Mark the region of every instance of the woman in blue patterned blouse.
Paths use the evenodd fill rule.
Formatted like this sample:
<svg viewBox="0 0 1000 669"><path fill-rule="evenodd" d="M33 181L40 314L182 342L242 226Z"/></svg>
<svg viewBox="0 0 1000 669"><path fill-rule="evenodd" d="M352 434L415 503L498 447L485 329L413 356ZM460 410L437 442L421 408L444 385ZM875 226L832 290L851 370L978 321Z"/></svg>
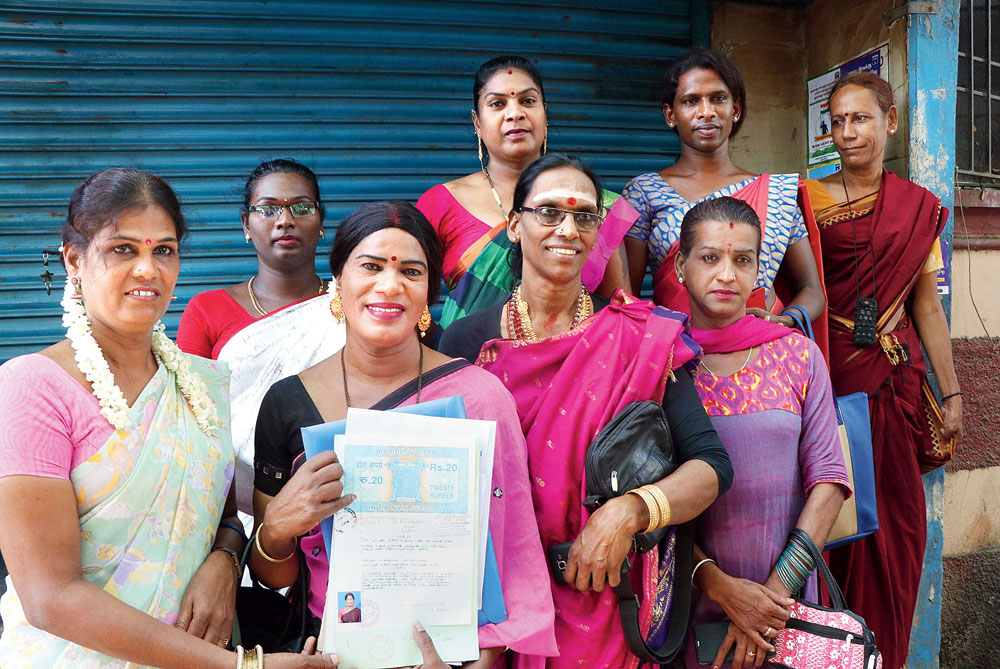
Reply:
<svg viewBox="0 0 1000 669"><path fill-rule="evenodd" d="M793 327L793 318L779 313L792 303L803 307L814 321L818 318L817 341L825 351L825 299L819 262L818 235L809 206L800 206L800 182L798 174L754 174L732 163L729 152L729 140L740 130L746 115L746 90L738 69L724 55L698 47L670 65L662 85L663 112L667 125L679 134L682 156L672 165L662 170L637 176L626 185L623 195L641 214L625 239L633 288L638 294L647 265L654 274L654 302L683 312L689 311L687 291L676 274L674 265L681 222L686 212L702 200L729 195L748 202L757 211L764 229L756 287L748 303L748 313Z"/></svg>

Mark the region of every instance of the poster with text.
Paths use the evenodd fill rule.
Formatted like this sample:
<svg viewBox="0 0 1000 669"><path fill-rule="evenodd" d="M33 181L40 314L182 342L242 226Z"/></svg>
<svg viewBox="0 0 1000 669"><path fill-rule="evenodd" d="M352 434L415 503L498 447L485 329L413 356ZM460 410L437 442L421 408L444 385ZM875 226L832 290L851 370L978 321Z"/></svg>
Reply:
<svg viewBox="0 0 1000 669"><path fill-rule="evenodd" d="M829 92L839 78L855 72L868 71L888 80L888 44L883 44L875 49L808 80L808 94L807 165L809 178L819 178L838 171L840 161L832 140L830 112L828 104Z"/></svg>

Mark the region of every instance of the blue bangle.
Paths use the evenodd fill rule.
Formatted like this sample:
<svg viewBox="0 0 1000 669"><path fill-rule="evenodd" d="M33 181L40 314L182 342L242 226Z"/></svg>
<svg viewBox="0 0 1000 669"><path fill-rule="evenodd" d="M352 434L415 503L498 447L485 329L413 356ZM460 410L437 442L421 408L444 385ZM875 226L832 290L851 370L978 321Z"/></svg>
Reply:
<svg viewBox="0 0 1000 669"><path fill-rule="evenodd" d="M228 520L222 519L219 524L219 529L226 528L231 529L238 532L242 539L244 544L246 544L248 540L247 536L243 527L241 524Z"/></svg>

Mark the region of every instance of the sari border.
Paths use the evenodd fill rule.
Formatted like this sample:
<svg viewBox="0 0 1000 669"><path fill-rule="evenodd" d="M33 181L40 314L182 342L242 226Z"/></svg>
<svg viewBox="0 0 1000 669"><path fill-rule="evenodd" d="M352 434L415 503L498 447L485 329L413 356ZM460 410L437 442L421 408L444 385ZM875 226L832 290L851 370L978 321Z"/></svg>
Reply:
<svg viewBox="0 0 1000 669"><path fill-rule="evenodd" d="M386 411L397 407L406 399L415 394L420 386L426 386L452 373L457 372L466 367L473 366L465 359L454 359L431 370L422 376L414 379L393 391L370 408L372 410Z"/></svg>

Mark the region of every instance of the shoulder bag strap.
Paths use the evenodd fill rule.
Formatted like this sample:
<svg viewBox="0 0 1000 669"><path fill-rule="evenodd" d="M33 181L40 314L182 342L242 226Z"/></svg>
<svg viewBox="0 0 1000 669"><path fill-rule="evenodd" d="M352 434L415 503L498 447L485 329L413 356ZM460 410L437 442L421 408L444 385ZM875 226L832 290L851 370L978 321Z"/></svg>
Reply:
<svg viewBox="0 0 1000 669"><path fill-rule="evenodd" d="M812 340L815 340L812 324L808 314L804 308L799 305L790 305L780 314L790 316L795 323L797 328Z"/></svg>
<svg viewBox="0 0 1000 669"><path fill-rule="evenodd" d="M694 520L689 522L676 526L675 575L673 599L671 605L669 626L663 643L657 648L651 648L643 637L639 620L640 601L632 588L627 573L623 574L620 584L615 588L624 634L629 648L641 661L656 664L666 664L672 661L682 649L686 637L691 608L694 535Z"/></svg>

